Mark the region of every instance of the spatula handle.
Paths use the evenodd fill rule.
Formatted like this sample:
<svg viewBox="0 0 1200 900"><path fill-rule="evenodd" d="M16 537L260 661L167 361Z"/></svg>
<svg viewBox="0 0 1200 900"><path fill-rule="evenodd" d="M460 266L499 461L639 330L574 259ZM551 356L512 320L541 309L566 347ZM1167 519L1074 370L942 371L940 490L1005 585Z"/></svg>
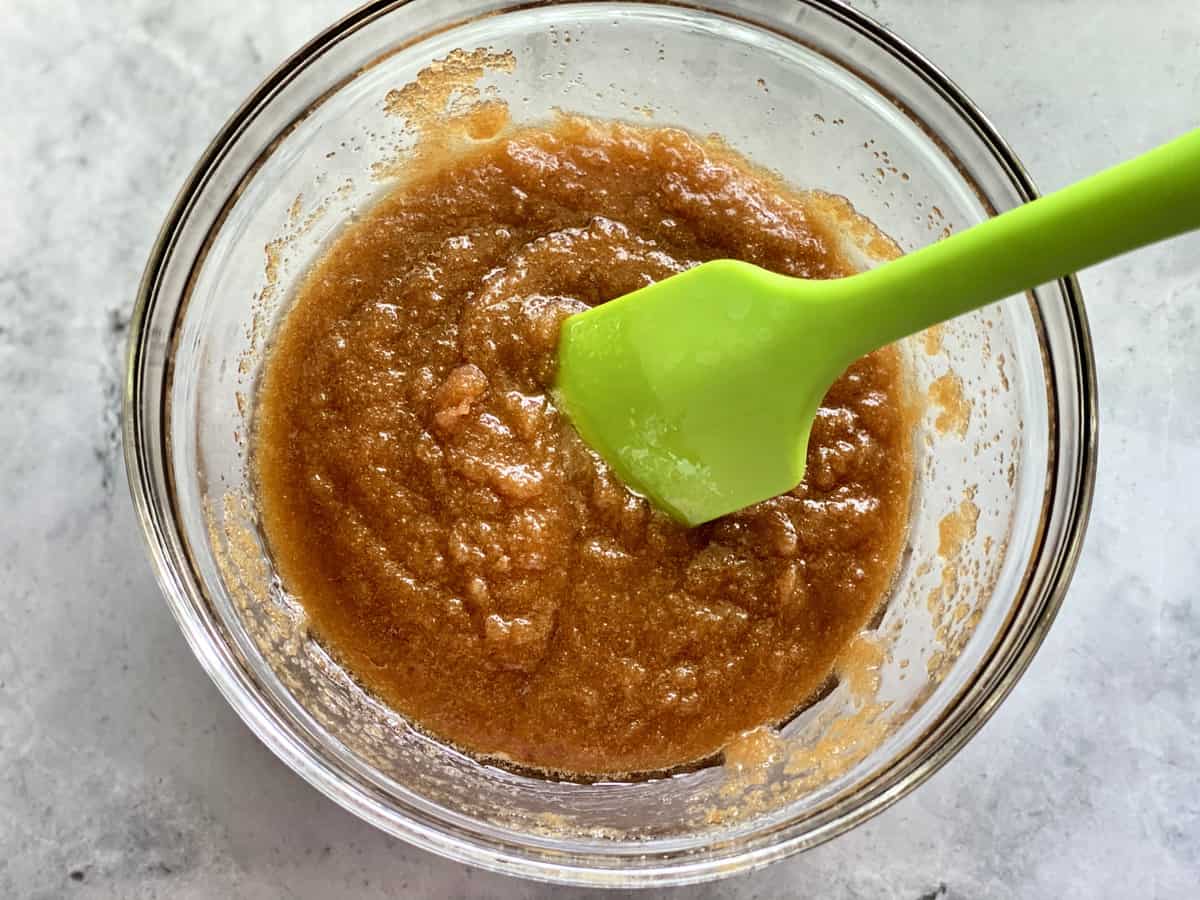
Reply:
<svg viewBox="0 0 1200 900"><path fill-rule="evenodd" d="M1143 246L1200 227L1200 132L1199 128L1152 151L1044 197L1014 209L876 269L844 279L844 301L852 306L861 332L855 356L971 310Z"/></svg>

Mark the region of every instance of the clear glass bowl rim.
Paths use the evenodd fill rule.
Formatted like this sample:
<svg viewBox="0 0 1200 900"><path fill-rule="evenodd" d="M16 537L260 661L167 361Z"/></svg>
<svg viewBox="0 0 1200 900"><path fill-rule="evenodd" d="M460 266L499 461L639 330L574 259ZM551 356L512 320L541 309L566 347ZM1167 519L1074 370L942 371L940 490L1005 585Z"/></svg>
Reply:
<svg viewBox="0 0 1200 900"><path fill-rule="evenodd" d="M173 563L167 535L177 535L170 489L152 465L155 454L168 459L166 435L147 433L143 376L148 351L148 324L158 296L160 277L195 204L230 145L283 85L334 44L372 20L409 4L413 0L372 0L324 30L271 72L238 108L207 147L176 198L155 241L138 290L128 342L122 426L126 466L133 503L158 582L193 652L228 702L264 744L297 773L338 804L382 830L442 856L497 872L553 882L621 887L695 883L759 867L835 837L874 816L919 786L941 767L981 728L1026 670L1058 612L1081 551L1093 497L1097 454L1097 388L1092 343L1080 289L1073 275L1054 285L1068 316L1075 382L1051 388L1075 392L1076 422L1058 422L1052 405L1052 463L1063 447L1053 436L1071 426L1077 434L1074 459L1066 461L1073 482L1064 486L1050 476L1043 508L1048 510L1064 494L1068 504L1058 539L1048 544L1044 528L1033 558L1047 557L1049 568L1038 597L1019 596L1016 603L1035 603L1035 615L1003 659L986 656L947 713L957 713L960 721L931 747L924 741L860 788L838 817L816 830L791 836L781 827L778 841L720 857L651 855L623 860L621 867L596 867L570 854L495 842L401 816L340 776L325 759L278 723L251 685L220 650L219 637L197 612L187 589L201 591L193 574ZM866 15L835 0L787 0L832 16L897 59L938 92L985 144L1019 196L1027 202L1039 196L1026 171L997 130L955 83L911 46ZM705 10L705 3L668 0L670 6ZM506 11L547 4L513 2ZM990 668L990 678L981 690L981 674ZM428 35L412 35L415 43Z"/></svg>

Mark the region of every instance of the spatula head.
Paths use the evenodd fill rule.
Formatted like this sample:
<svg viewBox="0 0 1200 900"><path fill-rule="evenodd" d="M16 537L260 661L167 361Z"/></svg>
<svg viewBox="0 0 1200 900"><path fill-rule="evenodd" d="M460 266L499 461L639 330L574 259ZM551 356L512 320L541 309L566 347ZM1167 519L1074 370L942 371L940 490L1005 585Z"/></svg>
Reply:
<svg viewBox="0 0 1200 900"><path fill-rule="evenodd" d="M570 318L564 323L559 350L556 399L586 442L603 457L625 483L685 525L699 524L794 488L803 477L808 438L814 416L826 391L848 362L839 342L832 339L821 282L798 282L734 260L713 261Z"/></svg>

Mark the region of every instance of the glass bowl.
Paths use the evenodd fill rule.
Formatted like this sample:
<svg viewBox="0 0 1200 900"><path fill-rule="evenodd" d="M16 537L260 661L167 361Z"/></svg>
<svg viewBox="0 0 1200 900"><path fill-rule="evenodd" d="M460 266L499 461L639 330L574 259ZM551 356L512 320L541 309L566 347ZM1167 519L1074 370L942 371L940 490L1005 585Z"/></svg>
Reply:
<svg viewBox="0 0 1200 900"><path fill-rule="evenodd" d="M700 881L755 867L821 842L867 819L924 781L978 730L1025 669L1055 616L1079 552L1092 493L1096 439L1095 375L1083 305L1074 279L1044 286L905 342L916 393L927 399L918 434L917 486L907 547L894 588L861 644L876 655L866 677L846 679L781 729L767 768L745 771L732 764L641 782L580 784L537 779L479 763L422 735L358 688L309 634L302 610L278 582L259 533L246 465L255 384L271 334L298 280L338 228L388 185L415 139L415 122L387 115L387 94L454 50L485 48L504 64L475 71L448 103L503 100L516 123L545 120L557 109L719 134L736 149L794 183L844 197L906 250L1031 199L1035 189L1009 149L969 100L930 63L870 19L829 0L708 0L702 3L516 3L499 0L371 2L317 37L266 79L212 142L168 215L145 272L132 325L123 435L133 496L161 586L195 654L231 704L268 747L317 788L370 823L426 849L486 868L551 881L626 886ZM887 256L849 237L867 266Z"/></svg>

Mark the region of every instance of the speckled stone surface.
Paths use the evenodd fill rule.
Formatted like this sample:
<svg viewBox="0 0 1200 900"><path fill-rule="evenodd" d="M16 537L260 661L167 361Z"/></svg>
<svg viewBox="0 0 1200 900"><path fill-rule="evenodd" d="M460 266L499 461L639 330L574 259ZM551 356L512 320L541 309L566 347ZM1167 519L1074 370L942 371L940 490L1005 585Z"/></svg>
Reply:
<svg viewBox="0 0 1200 900"><path fill-rule="evenodd" d="M377 833L312 790L260 745L220 697L188 650L156 588L135 525L120 456L118 414L123 351L137 279L159 224L184 176L220 123L273 64L347 9L345 2L6 0L0 19L0 897L326 898L330 897L577 898L596 895L511 880L441 860ZM682 898L1194 898L1200 876L1200 394L1200 237L1193 236L1083 274L1100 367L1102 456L1092 527L1070 596L1044 648L1013 695L974 741L923 789L848 836L751 876L668 894ZM1196 1L1042 0L864 0L859 4L940 63L998 124L1044 190L1057 186L1200 124L1200 5Z"/></svg>

